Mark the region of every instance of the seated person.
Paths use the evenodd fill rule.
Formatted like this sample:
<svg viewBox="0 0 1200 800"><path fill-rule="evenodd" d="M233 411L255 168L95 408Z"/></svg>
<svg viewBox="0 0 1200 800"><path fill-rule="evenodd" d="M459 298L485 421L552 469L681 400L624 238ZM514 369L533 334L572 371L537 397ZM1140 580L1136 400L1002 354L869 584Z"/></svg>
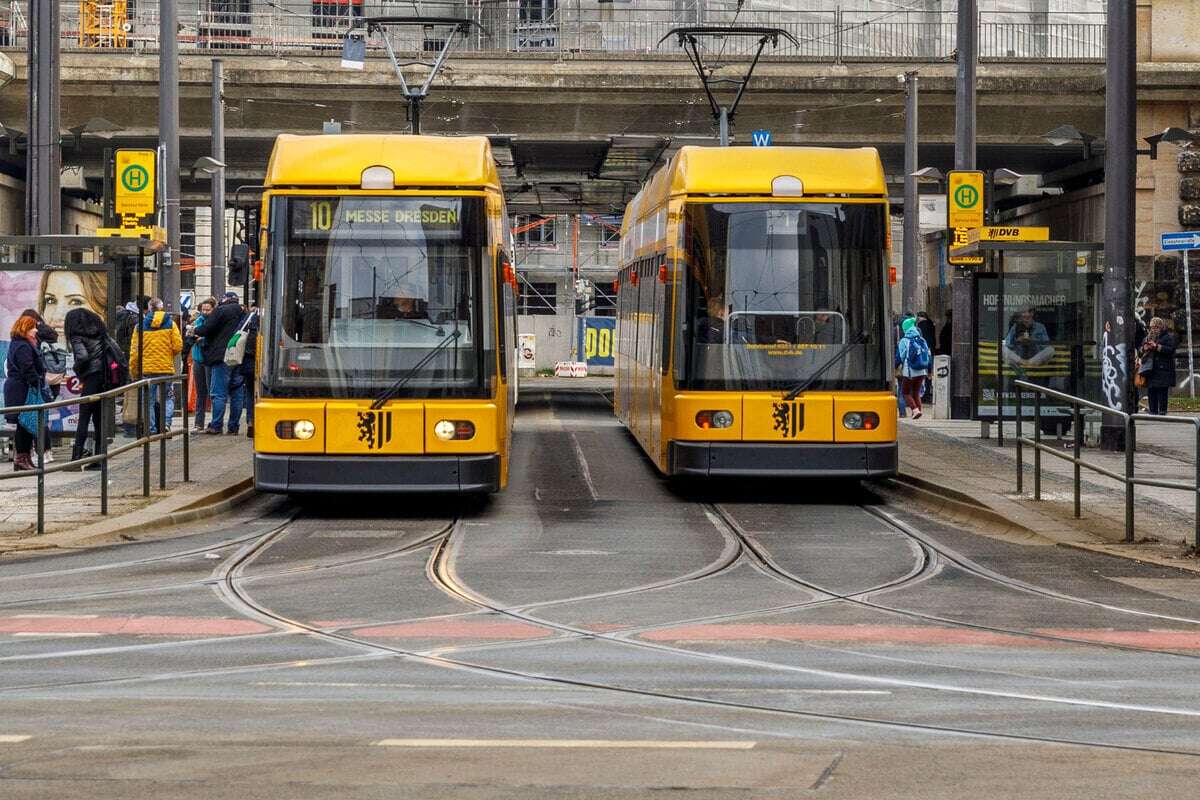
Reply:
<svg viewBox="0 0 1200 800"><path fill-rule="evenodd" d="M712 344L719 344L725 342L726 318L726 310L721 297L709 297L707 301L705 311L696 317L696 340L701 343Z"/></svg>
<svg viewBox="0 0 1200 800"><path fill-rule="evenodd" d="M1044 325L1034 319L1033 310L1027 310L1021 313L1009 330L1003 344L1003 356L1006 362L1017 367L1032 367L1044 364L1054 357L1055 351Z"/></svg>
<svg viewBox="0 0 1200 800"><path fill-rule="evenodd" d="M414 297L398 295L390 298L379 298L376 314L376 319L415 319L428 320L428 305L426 299Z"/></svg>

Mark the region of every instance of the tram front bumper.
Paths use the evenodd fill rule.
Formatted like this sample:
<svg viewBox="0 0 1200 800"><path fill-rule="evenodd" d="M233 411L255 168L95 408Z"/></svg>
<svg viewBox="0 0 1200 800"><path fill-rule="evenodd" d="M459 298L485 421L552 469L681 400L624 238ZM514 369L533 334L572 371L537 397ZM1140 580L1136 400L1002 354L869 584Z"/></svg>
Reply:
<svg viewBox="0 0 1200 800"><path fill-rule="evenodd" d="M896 442L874 443L773 443L672 441L669 450L669 474L679 476L780 477L835 478L882 478L896 475L898 470L898 451Z"/></svg>
<svg viewBox="0 0 1200 800"><path fill-rule="evenodd" d="M347 456L255 454L255 486L258 491L278 493L334 492L354 493L497 492L500 484L500 460L498 455L422 456Z"/></svg>

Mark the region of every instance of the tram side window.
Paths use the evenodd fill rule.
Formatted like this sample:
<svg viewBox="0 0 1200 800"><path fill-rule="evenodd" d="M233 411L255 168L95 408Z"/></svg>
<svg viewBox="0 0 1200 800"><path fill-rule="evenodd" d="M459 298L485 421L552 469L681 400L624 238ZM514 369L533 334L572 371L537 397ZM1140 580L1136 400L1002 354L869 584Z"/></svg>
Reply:
<svg viewBox="0 0 1200 800"><path fill-rule="evenodd" d="M507 254L498 250L495 265L495 285L500 288L497 293L499 298L501 311L497 326L498 333L497 344L497 351L500 355L499 362L499 372L501 380L507 380L507 371L510 345L507 341L506 328L509 324L509 317L511 313L511 287L505 280L505 265L509 263Z"/></svg>

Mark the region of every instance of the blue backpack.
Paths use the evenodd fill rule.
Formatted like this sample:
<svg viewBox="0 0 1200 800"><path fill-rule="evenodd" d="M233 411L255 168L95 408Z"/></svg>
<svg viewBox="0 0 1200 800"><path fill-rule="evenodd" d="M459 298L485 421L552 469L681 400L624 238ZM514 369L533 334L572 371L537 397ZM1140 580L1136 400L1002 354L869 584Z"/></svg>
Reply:
<svg viewBox="0 0 1200 800"><path fill-rule="evenodd" d="M928 370L931 364L932 358L929 348L923 337L917 337L915 338L907 338L908 346L906 356L906 361L907 365L910 369L915 371Z"/></svg>

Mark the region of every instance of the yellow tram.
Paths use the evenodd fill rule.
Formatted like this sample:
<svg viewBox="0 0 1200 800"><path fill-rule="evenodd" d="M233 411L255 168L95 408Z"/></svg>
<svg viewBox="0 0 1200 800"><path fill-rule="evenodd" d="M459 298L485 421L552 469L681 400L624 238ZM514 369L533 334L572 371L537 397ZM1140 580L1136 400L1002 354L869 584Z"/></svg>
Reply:
<svg viewBox="0 0 1200 800"><path fill-rule="evenodd" d="M507 213L489 143L484 137L449 138L402 135L280 135L269 162L263 206L262 332L258 357L258 399L255 405L255 480L258 490L291 493L323 492L496 491L506 486L516 388L515 276L508 261Z"/></svg>
<svg viewBox="0 0 1200 800"><path fill-rule="evenodd" d="M887 186L875 149L751 147L684 148L642 188L627 208L623 223L617 305L615 410L659 470L668 475L869 478L893 475L897 469L896 422L889 299Z"/></svg>

